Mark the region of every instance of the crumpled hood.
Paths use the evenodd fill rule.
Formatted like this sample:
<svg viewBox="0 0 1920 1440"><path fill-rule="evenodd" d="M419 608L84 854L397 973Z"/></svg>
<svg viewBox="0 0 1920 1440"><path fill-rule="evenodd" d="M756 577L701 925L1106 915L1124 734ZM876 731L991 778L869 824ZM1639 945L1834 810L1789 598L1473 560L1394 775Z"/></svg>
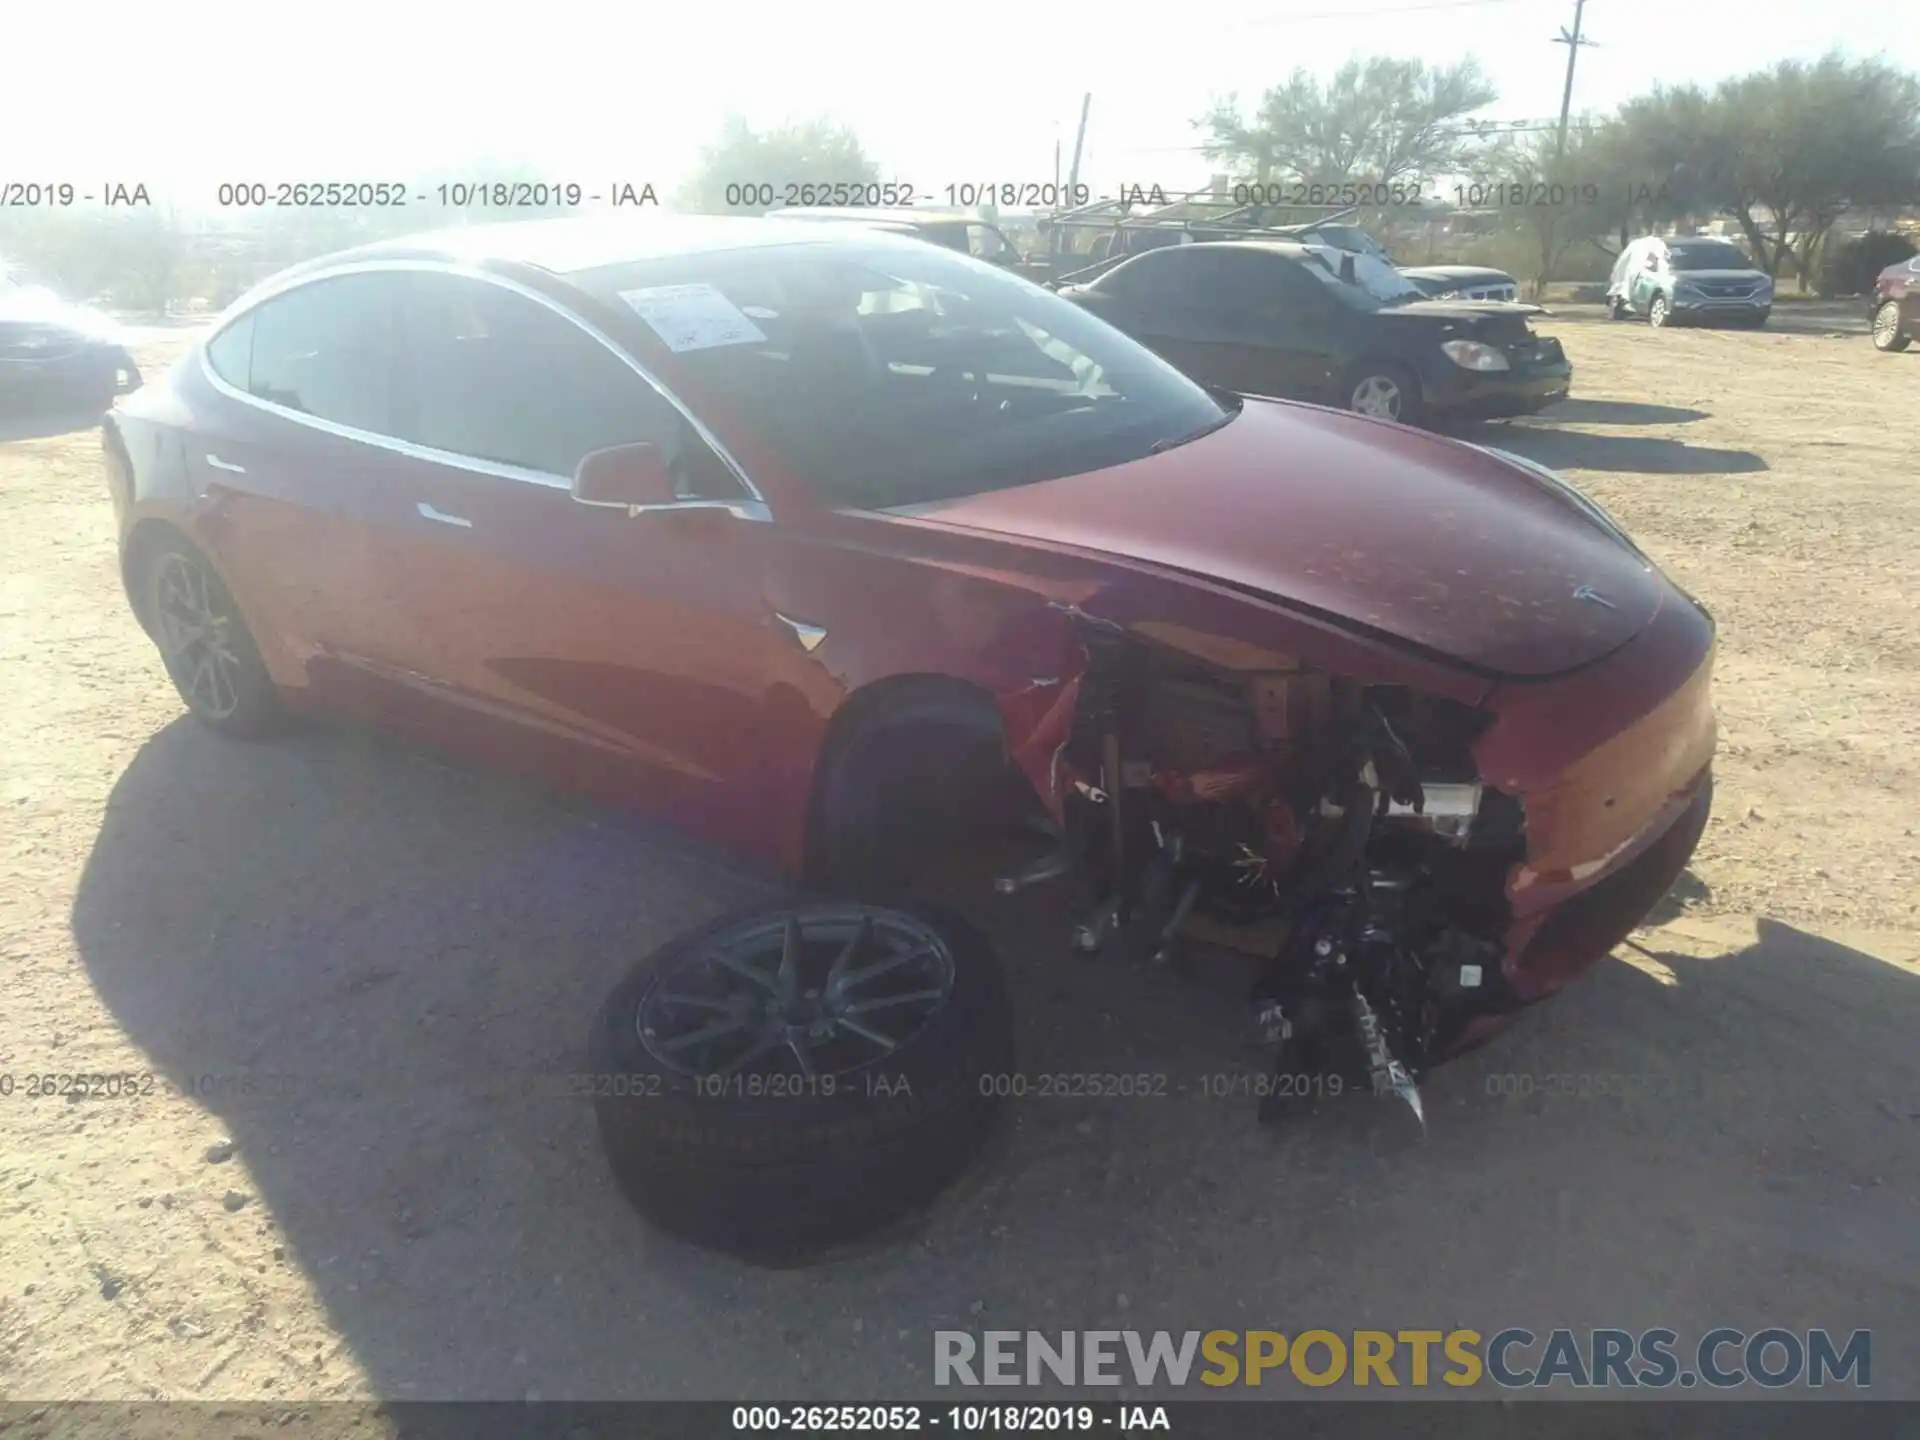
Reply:
<svg viewBox="0 0 1920 1440"><path fill-rule="evenodd" d="M1239 416L1211 435L1115 468L911 508L913 518L1092 551L1217 580L1372 631L1496 678L1542 678L1593 662L1627 642L1653 618L1669 588L1659 572L1548 483L1482 450L1406 428L1307 405L1249 400Z"/></svg>

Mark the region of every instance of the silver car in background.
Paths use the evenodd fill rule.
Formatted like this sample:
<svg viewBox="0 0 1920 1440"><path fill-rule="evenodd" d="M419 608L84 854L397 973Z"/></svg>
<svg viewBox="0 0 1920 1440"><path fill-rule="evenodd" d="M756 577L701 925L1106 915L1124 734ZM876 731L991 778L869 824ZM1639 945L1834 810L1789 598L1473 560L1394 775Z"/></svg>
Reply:
<svg viewBox="0 0 1920 1440"><path fill-rule="evenodd" d="M1632 314L1643 315L1656 328L1683 323L1724 323L1749 328L1764 327L1773 304L1774 286L1771 277L1755 266L1745 252L1726 240L1710 237L1669 237L1647 236L1630 243L1615 262L1606 296L1610 316L1619 321Z"/></svg>

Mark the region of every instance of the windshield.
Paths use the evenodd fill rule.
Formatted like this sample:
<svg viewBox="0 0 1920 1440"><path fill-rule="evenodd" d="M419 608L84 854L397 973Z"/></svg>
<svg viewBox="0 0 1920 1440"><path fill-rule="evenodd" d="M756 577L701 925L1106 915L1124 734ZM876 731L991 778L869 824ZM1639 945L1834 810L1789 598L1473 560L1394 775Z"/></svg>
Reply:
<svg viewBox="0 0 1920 1440"><path fill-rule="evenodd" d="M1426 298L1425 293L1391 265L1370 255L1338 252L1327 247L1308 247L1307 269L1318 278L1331 285L1342 302L1363 310L1372 310L1395 307ZM1354 280L1350 283L1340 279L1343 259L1353 262Z"/></svg>
<svg viewBox="0 0 1920 1440"><path fill-rule="evenodd" d="M1754 268L1750 258L1734 245L1722 241L1669 247L1671 269L1678 271L1725 270L1749 270Z"/></svg>
<svg viewBox="0 0 1920 1440"><path fill-rule="evenodd" d="M643 315L672 348L694 410L710 404L726 413L834 502L866 509L911 505L1124 464L1225 421L1230 413L1172 366L1075 305L996 267L925 244L881 242L774 245L611 267L572 277L592 294ZM661 308L678 304L697 322L677 329Z"/></svg>
<svg viewBox="0 0 1920 1440"><path fill-rule="evenodd" d="M1352 253L1386 258L1387 253L1377 240L1367 232L1355 226L1332 224L1313 227L1299 237L1309 243L1324 243Z"/></svg>

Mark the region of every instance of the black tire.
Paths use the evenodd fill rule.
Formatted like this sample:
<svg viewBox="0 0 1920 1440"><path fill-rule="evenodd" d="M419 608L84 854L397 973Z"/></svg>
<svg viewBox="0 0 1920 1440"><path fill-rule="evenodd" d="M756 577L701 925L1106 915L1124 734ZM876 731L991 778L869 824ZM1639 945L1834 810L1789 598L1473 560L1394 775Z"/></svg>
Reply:
<svg viewBox="0 0 1920 1440"><path fill-rule="evenodd" d="M1670 302L1665 295L1655 294L1649 302L1648 317L1649 324L1654 328L1666 328L1673 324L1673 320Z"/></svg>
<svg viewBox="0 0 1920 1440"><path fill-rule="evenodd" d="M281 730L286 718L271 677L233 597L210 562L183 537L159 542L143 556L140 571L141 594L150 631L177 692L194 718L224 736L242 739L262 738ZM203 643L174 644L172 620L186 625L188 610L204 606L199 628L219 636L216 654Z"/></svg>
<svg viewBox="0 0 1920 1440"><path fill-rule="evenodd" d="M1875 348L1885 353L1893 353L1905 351L1911 343L1911 337L1906 334L1900 323L1899 304L1894 300L1885 300L1873 312L1871 335Z"/></svg>
<svg viewBox="0 0 1920 1440"><path fill-rule="evenodd" d="M662 1229L763 1265L794 1265L902 1220L931 1203L977 1155L999 1110L993 1078L1012 1073L1012 1015L997 957L977 929L925 905L887 911L845 900L755 906L670 942L639 962L608 998L593 1029L590 1048L596 1122L614 1175L631 1204ZM776 1096L736 1094L731 1080L703 1079L663 1060L640 1034L643 1005L669 977L681 977L707 943L783 922L790 915L832 927L863 914L937 937L952 965L947 1000L881 1062L835 1076L827 1094L820 1083Z"/></svg>
<svg viewBox="0 0 1920 1440"><path fill-rule="evenodd" d="M1765 328L1770 318L1770 308L1756 312L1746 320L1746 328L1760 330Z"/></svg>
<svg viewBox="0 0 1920 1440"><path fill-rule="evenodd" d="M1341 398L1343 407L1354 413L1371 415L1375 418L1388 419L1404 425L1418 425L1424 415L1417 378L1407 367L1397 362L1381 360L1363 360L1351 368L1342 382ZM1393 413L1363 407L1369 388L1378 397L1382 386L1389 387L1397 396Z"/></svg>
<svg viewBox="0 0 1920 1440"><path fill-rule="evenodd" d="M1609 297L1608 308L1608 319L1618 322L1627 320L1629 312L1624 297L1617 295Z"/></svg>

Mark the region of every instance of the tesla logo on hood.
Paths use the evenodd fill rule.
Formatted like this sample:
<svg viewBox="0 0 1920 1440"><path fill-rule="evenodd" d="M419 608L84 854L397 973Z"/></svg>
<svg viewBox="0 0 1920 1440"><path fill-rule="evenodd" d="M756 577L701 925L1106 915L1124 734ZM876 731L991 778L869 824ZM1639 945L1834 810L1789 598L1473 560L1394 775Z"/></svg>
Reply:
<svg viewBox="0 0 1920 1440"><path fill-rule="evenodd" d="M1609 609L1617 609L1616 605L1596 590L1590 585L1583 584L1572 591L1572 599L1598 604Z"/></svg>

